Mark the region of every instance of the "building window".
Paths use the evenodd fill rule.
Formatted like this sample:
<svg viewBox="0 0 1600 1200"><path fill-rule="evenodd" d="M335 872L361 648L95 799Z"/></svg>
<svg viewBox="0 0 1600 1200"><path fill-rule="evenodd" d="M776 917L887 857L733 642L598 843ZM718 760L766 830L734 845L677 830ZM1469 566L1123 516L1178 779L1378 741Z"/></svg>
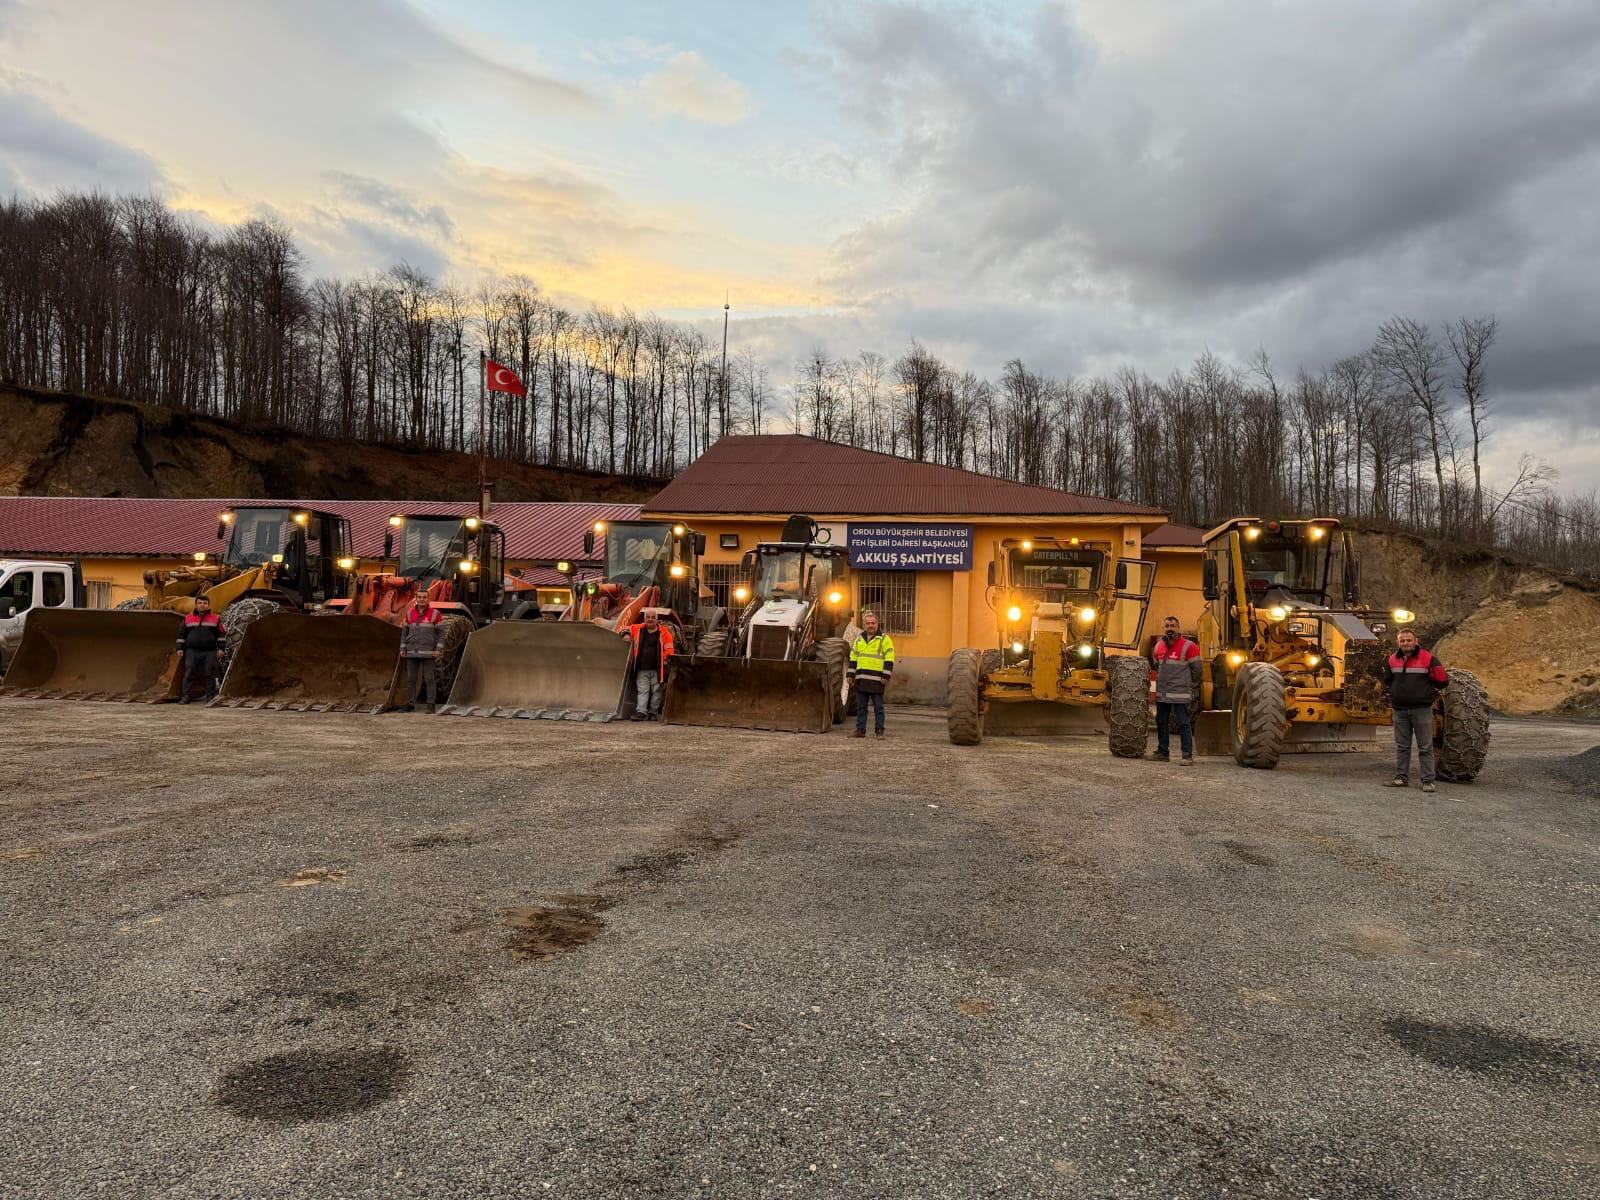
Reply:
<svg viewBox="0 0 1600 1200"><path fill-rule="evenodd" d="M861 610L870 610L878 615L882 628L891 634L914 634L916 630L916 571L862 571L857 573L858 602Z"/></svg>
<svg viewBox="0 0 1600 1200"><path fill-rule="evenodd" d="M741 581L742 564L738 563L701 563L702 582L714 595L714 604L719 607L729 607L731 603L731 592L733 587Z"/></svg>
<svg viewBox="0 0 1600 1200"><path fill-rule="evenodd" d="M108 580L85 580L87 607L94 609L108 609L112 607L112 583Z"/></svg>

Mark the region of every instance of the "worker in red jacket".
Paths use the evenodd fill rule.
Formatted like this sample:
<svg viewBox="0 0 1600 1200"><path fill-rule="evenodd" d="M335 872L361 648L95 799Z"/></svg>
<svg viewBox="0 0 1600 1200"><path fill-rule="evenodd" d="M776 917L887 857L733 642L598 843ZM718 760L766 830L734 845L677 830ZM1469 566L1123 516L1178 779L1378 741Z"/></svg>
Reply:
<svg viewBox="0 0 1600 1200"><path fill-rule="evenodd" d="M1382 670L1382 677L1389 690L1397 755L1395 775L1387 786L1405 788L1408 784L1412 740L1416 742L1421 788L1424 793L1436 792L1433 729L1433 707L1436 694L1448 686L1448 676L1443 664L1420 644L1413 629L1403 628L1396 634L1397 650L1387 660Z"/></svg>
<svg viewBox="0 0 1600 1200"><path fill-rule="evenodd" d="M1194 766L1193 735L1190 706L1199 694L1201 671L1200 651L1196 642L1182 635L1178 619L1171 616L1165 618L1163 635L1156 641L1149 656L1155 692L1158 746L1154 761L1170 762L1170 725L1175 722L1179 732L1181 751L1180 766Z"/></svg>
<svg viewBox="0 0 1600 1200"><path fill-rule="evenodd" d="M403 617L401 625L402 635L401 654L406 670L407 703L398 708L403 712L414 712L424 690L426 695L427 712L434 713L438 702L437 652L443 639L442 612L432 607L425 591L418 589Z"/></svg>
<svg viewBox="0 0 1600 1200"><path fill-rule="evenodd" d="M676 652L671 628L660 623L658 609L646 607L643 611L643 621L629 626L625 632L631 641L631 663L636 685L636 705L633 720L660 720L668 659Z"/></svg>
<svg viewBox="0 0 1600 1200"><path fill-rule="evenodd" d="M225 632L220 616L211 611L209 597L202 595L195 598L193 611L185 616L177 641L177 648L182 651L184 666L181 703L190 704L197 682L203 677L206 689L205 697L208 702L217 696L220 675L219 664L223 656Z"/></svg>

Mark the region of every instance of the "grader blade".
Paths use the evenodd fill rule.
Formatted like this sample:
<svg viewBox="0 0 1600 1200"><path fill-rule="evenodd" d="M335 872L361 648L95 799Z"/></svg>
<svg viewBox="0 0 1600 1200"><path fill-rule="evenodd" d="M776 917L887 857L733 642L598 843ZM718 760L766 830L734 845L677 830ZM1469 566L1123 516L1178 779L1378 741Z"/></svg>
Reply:
<svg viewBox="0 0 1600 1200"><path fill-rule="evenodd" d="M670 659L662 721L671 724L769 730L822 734L831 730L834 699L830 694L828 664L814 661L750 660L695 656Z"/></svg>
<svg viewBox="0 0 1600 1200"><path fill-rule="evenodd" d="M606 722L615 718L622 709L628 685L629 642L615 632L587 622L503 620L488 625L470 634L452 691L441 711L448 715Z"/></svg>
<svg viewBox="0 0 1600 1200"><path fill-rule="evenodd" d="M159 703L177 698L181 687L180 656L175 647L184 619L176 612L54 609L40 609L27 613L22 640L6 672L0 694L19 697Z"/></svg>
<svg viewBox="0 0 1600 1200"><path fill-rule="evenodd" d="M315 616L281 612L264 615L249 625L228 667L216 703L225 707L300 711L377 713L400 703L399 656L401 629L377 617L332 615Z"/></svg>

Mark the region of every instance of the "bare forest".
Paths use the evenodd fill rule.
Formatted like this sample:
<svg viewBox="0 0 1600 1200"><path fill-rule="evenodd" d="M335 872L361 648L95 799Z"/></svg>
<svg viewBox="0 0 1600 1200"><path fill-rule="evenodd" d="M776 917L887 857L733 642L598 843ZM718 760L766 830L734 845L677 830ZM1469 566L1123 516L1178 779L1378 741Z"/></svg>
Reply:
<svg viewBox="0 0 1600 1200"><path fill-rule="evenodd" d="M211 233L152 198L70 194L0 203L0 381L142 400L264 427L414 447L473 451L478 446L478 351L519 370L527 396L491 395L484 435L490 454L536 464L668 477L725 434L784 430L1064 489L1160 506L1177 521L1200 525L1238 512L1327 514L1435 535L1457 544L1502 546L1585 575L1600 574L1600 503L1556 494L1552 471L1525 456L1515 479L1485 479L1480 463L1494 432L1492 354L1498 330L1493 316L1466 316L1435 326L1397 315L1377 329L1372 344L1319 371L1280 369L1260 350L1241 368L1206 351L1189 368L1158 379L1131 365L1099 378L1051 378L1014 359L993 380L959 369L914 342L893 359L868 350L839 359L820 347L797 364L780 364L789 386L780 397L769 365L733 346L724 367L720 336L628 309L577 311L552 302L525 276L469 288L402 265L357 279L310 279L290 231L268 218Z"/></svg>

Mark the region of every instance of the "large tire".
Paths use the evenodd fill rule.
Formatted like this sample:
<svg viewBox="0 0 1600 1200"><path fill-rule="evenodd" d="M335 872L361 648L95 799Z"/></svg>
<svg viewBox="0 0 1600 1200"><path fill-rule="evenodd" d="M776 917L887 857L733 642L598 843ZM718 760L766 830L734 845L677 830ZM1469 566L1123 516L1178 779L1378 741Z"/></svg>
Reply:
<svg viewBox="0 0 1600 1200"><path fill-rule="evenodd" d="M1109 667L1108 698L1109 749L1114 756L1126 758L1142 758L1147 746L1150 718L1149 695L1149 667L1143 658L1129 655L1112 658Z"/></svg>
<svg viewBox="0 0 1600 1200"><path fill-rule="evenodd" d="M148 607L147 598L142 596L116 603L114 610L125 611L145 610Z"/></svg>
<svg viewBox="0 0 1600 1200"><path fill-rule="evenodd" d="M829 692L831 699L830 715L831 723L837 724L843 721L845 704L844 693L844 679L848 654L848 647L842 638L827 638L817 642L813 649L814 659L827 665L828 671Z"/></svg>
<svg viewBox="0 0 1600 1200"><path fill-rule="evenodd" d="M696 650L697 655L709 657L723 657L727 646L728 632L727 628L718 628L707 633L700 638Z"/></svg>
<svg viewBox="0 0 1600 1200"><path fill-rule="evenodd" d="M952 652L947 669L947 726L949 738L953 744L966 746L979 744L983 737L984 718L983 695L983 658L981 650L962 648Z"/></svg>
<svg viewBox="0 0 1600 1200"><path fill-rule="evenodd" d="M226 661L231 664L249 626L263 616L286 610L284 606L275 600L265 596L247 596L235 601L226 608L222 615L222 622L225 630L224 649Z"/></svg>
<svg viewBox="0 0 1600 1200"><path fill-rule="evenodd" d="M1449 686L1440 694L1435 714L1434 735L1437 774L1440 779L1454 783L1470 783L1482 770L1486 760L1490 738L1488 701L1484 687L1473 673L1460 669L1448 669Z"/></svg>
<svg viewBox="0 0 1600 1200"><path fill-rule="evenodd" d="M445 614L439 624L434 658L436 677L436 693L439 703L447 703L462 660L466 640L476 627L471 618L459 612Z"/></svg>
<svg viewBox="0 0 1600 1200"><path fill-rule="evenodd" d="M1269 663L1249 662L1242 666L1235 680L1231 726L1234 757L1241 766L1271 770L1277 766L1287 734L1287 713L1284 678L1278 668Z"/></svg>

